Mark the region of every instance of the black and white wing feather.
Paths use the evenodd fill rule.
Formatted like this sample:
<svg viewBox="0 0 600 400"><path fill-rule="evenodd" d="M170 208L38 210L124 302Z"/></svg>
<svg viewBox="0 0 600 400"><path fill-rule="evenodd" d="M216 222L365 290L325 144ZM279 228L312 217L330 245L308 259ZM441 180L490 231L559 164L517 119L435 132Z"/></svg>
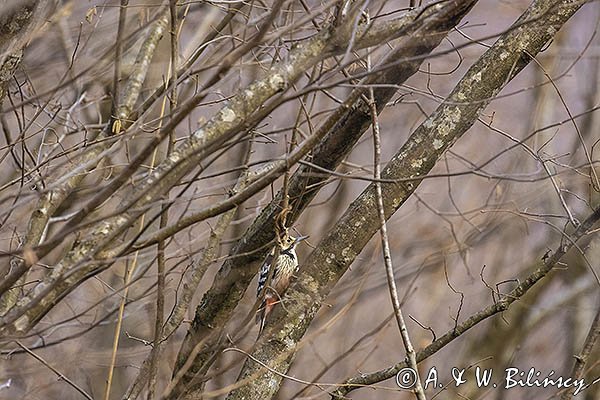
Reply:
<svg viewBox="0 0 600 400"><path fill-rule="evenodd" d="M269 276L269 274L273 259L273 252L271 252L266 258L262 265L258 276L257 297L260 296L261 292L266 284Z"/></svg>

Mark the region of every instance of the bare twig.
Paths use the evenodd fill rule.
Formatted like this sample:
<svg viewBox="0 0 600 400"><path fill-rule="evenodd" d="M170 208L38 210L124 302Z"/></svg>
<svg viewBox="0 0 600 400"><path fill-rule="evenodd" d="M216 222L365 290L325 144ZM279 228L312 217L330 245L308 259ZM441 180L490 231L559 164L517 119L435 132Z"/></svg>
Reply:
<svg viewBox="0 0 600 400"><path fill-rule="evenodd" d="M373 88L369 88L369 101L372 120L374 164L374 170L375 188L377 209L380 226L380 235L385 268L388 287L395 317L406 353L408 364L413 370L416 377L413 390L418 400L426 400L425 394L420 380L415 353L402 312L394 275L394 271L388 236L381 182L377 181L381 178L381 145L380 128L376 103ZM371 70L371 57L367 54L367 69ZM369 17L367 11L367 23L369 23Z"/></svg>
<svg viewBox="0 0 600 400"><path fill-rule="evenodd" d="M15 343L34 358L45 366L58 376L59 379L64 381L76 390L88 400L93 400L93 397L66 376L59 371L51 365L40 356L36 354L20 342L21 341L16 340Z"/></svg>
<svg viewBox="0 0 600 400"><path fill-rule="evenodd" d="M570 375L571 379L580 379L583 375L584 369L588 361L590 355L596 343L600 337L600 306L597 311L594 319L591 325L581 351L579 354L575 355L575 364ZM561 400L571 400L575 393L567 389L561 396Z"/></svg>

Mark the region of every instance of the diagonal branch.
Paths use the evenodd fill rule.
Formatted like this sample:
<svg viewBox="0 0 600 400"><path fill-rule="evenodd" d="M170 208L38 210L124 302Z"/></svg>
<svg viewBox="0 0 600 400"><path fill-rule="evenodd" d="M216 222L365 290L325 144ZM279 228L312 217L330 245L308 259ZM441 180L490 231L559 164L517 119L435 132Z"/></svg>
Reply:
<svg viewBox="0 0 600 400"><path fill-rule="evenodd" d="M583 345L581 352L575 356L576 361L570 376L574 379L579 379L583 376L584 370L594 347L600 337L600 308L598 308ZM561 400L571 400L576 393L566 390L561 397Z"/></svg>

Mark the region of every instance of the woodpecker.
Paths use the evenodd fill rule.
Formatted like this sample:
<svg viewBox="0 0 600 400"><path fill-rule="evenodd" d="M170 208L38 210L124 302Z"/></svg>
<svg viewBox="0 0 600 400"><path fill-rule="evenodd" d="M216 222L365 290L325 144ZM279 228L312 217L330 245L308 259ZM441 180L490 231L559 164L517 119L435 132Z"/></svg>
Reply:
<svg viewBox="0 0 600 400"><path fill-rule="evenodd" d="M289 285L293 274L297 271L299 264L297 255L295 250L297 245L302 241L308 238L308 236L295 237L286 235L279 245L275 245L280 247L279 255L274 267L270 285L266 289L259 309L256 318L256 323L260 323L259 334L263 330L266 318L285 291ZM273 248L262 265L258 275L257 298L261 296L263 289L267 283L273 262L276 247Z"/></svg>

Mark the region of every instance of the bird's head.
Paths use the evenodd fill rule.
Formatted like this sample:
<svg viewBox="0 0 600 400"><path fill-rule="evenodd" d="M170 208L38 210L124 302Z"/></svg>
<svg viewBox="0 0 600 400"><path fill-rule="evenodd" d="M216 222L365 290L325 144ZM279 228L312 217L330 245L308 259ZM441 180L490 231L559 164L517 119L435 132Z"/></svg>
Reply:
<svg viewBox="0 0 600 400"><path fill-rule="evenodd" d="M301 236L297 237L291 236L288 235L283 238L281 243L282 247L282 250L294 249L300 242L308 238L308 236Z"/></svg>

